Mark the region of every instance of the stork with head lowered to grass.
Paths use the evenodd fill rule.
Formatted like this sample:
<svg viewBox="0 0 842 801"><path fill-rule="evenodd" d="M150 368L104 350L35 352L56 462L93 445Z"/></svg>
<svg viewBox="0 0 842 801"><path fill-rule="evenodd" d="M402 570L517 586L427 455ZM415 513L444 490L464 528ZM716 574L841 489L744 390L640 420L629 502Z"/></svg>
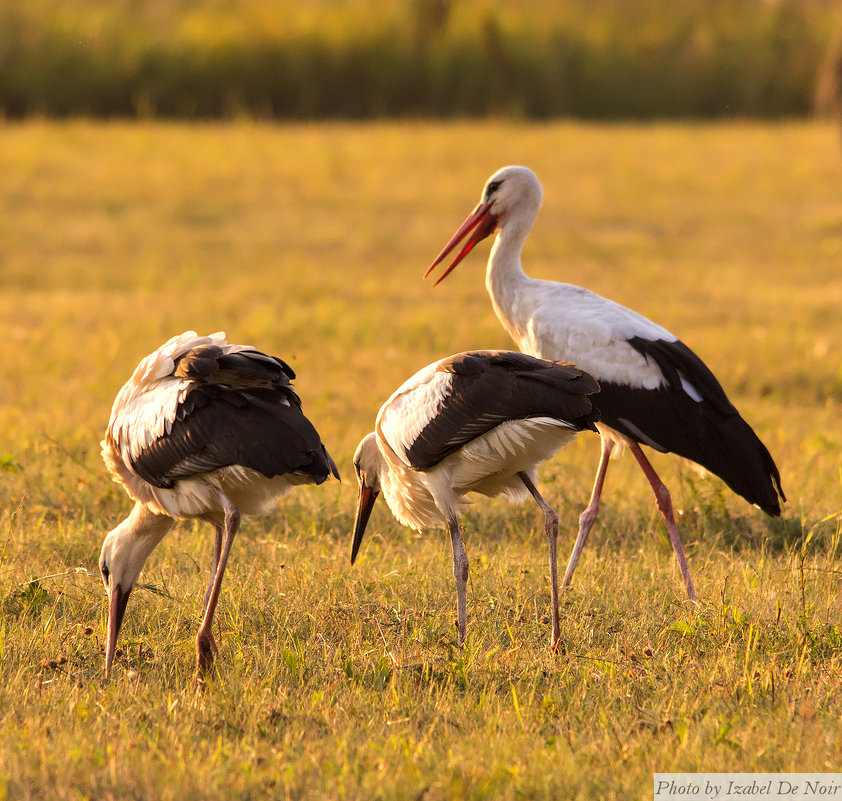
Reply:
<svg viewBox="0 0 842 801"><path fill-rule="evenodd" d="M99 564L108 599L108 622L105 655L106 676L110 673L127 602L145 561L178 519L199 518L215 526L215 547L209 581L204 597L204 613L197 635L197 677L211 666L218 650L211 629L227 561L242 516L264 512L276 498L298 484L320 484L339 473L314 427L302 412L300 399L289 381L296 376L285 362L250 347L227 344L223 333L203 337L190 330L173 338L142 360L115 400L102 446L103 459L115 479L136 503L129 516L104 538Z"/></svg>
<svg viewBox="0 0 842 801"><path fill-rule="evenodd" d="M584 429L593 429L598 416L589 396L599 391L597 381L573 365L537 359L521 353L501 351L463 352L429 365L407 380L383 405L376 418L375 430L360 441L353 461L359 484L359 504L355 522L351 559L354 563L375 500L381 491L396 520L417 530L444 524L450 531L457 596L457 625L460 644L465 641L468 562L457 517L470 491L493 497L502 494L517 502L532 496L544 514L551 578L552 648L557 650L560 640L557 569L558 516L537 490L537 467Z"/></svg>

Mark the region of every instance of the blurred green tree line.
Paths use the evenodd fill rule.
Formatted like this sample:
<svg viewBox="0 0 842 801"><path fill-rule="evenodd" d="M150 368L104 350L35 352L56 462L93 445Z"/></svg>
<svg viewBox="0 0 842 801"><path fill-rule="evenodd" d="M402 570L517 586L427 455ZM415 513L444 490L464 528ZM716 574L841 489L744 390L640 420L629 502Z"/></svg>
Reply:
<svg viewBox="0 0 842 801"><path fill-rule="evenodd" d="M592 119L616 119L804 116L832 101L836 89L838 38L842 28L841 4L826 0L525 0L506 4L473 0L147 0L0 0L0 111L9 119L31 115L228 118L239 115L300 119L326 118L503 116L536 119L565 116Z"/></svg>

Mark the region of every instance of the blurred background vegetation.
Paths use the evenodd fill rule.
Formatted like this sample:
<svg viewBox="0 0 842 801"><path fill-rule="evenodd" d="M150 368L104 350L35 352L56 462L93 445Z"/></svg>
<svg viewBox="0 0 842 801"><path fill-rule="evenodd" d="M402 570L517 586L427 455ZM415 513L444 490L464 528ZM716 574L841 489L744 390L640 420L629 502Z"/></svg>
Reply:
<svg viewBox="0 0 842 801"><path fill-rule="evenodd" d="M752 117L798 117L829 109L838 93L842 4L831 0L527 0L504 4L481 0L129 0L0 0L0 112L7 117L82 115L112 117L294 118L449 117L498 116L537 119L565 116L592 119Z"/></svg>

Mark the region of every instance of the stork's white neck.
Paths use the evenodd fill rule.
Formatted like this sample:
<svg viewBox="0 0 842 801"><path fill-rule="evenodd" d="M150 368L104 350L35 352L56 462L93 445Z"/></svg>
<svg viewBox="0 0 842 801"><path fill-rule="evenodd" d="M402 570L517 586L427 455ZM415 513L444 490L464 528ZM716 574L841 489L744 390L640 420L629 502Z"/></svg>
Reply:
<svg viewBox="0 0 842 801"><path fill-rule="evenodd" d="M120 583L124 589L130 589L134 584L147 558L173 525L175 521L168 516L155 514L145 504L137 502L128 517L107 535L103 543L100 559L100 565L104 561L110 572L113 587Z"/></svg>
<svg viewBox="0 0 842 801"><path fill-rule="evenodd" d="M534 219L527 220L509 219L501 227L491 251L486 271L486 286L492 301L494 310L499 320L521 348L526 340L528 319L520 302L529 285L534 280L525 274L521 262L521 254L524 242L532 226Z"/></svg>

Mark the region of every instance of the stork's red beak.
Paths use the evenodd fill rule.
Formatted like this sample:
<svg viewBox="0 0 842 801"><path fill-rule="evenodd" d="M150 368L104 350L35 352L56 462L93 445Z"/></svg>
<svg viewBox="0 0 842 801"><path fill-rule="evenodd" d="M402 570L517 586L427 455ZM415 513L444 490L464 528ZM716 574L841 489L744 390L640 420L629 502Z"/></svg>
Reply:
<svg viewBox="0 0 842 801"><path fill-rule="evenodd" d="M109 614L108 619L105 658L105 666L106 678L110 675L111 668L116 650L116 643L132 588L124 592L119 584L114 587L109 592Z"/></svg>
<svg viewBox="0 0 842 801"><path fill-rule="evenodd" d="M497 228L497 218L490 214L491 205L481 202L468 217L445 246L433 263L424 274L424 279L440 264L466 235L471 233L460 251L449 265L436 280L433 285L435 287L452 271L477 244L492 233Z"/></svg>
<svg viewBox="0 0 842 801"><path fill-rule="evenodd" d="M353 538L351 557L351 564L353 565L355 561L370 515L379 492L373 488L361 483L359 491L358 507L355 520Z"/></svg>

